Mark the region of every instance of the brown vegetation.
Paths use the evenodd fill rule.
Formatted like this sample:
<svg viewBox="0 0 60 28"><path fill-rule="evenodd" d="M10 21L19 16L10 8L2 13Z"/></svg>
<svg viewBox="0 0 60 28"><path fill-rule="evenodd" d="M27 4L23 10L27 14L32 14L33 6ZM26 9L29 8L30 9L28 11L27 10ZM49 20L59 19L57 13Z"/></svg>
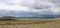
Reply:
<svg viewBox="0 0 60 28"><path fill-rule="evenodd" d="M9 20L11 21L7 20L2 21L4 20L0 20L0 28L60 28L60 19L50 19L52 20L48 19L45 20L41 19L43 20L38 19L40 20Z"/></svg>

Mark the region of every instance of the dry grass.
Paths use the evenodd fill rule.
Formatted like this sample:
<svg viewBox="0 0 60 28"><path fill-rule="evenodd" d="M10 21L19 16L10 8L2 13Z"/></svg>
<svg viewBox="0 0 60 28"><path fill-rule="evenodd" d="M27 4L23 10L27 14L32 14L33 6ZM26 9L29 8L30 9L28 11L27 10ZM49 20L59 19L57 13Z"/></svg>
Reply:
<svg viewBox="0 0 60 28"><path fill-rule="evenodd" d="M54 19L40 19L34 20L36 19L32 20L0 20L0 28L60 28L60 19L58 18Z"/></svg>

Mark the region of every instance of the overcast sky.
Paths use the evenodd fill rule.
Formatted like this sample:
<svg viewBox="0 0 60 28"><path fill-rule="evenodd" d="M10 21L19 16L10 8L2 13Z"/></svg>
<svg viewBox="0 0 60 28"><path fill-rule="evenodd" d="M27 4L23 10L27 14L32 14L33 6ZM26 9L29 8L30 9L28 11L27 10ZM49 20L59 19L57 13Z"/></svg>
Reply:
<svg viewBox="0 0 60 28"><path fill-rule="evenodd" d="M27 17L42 17L46 16L59 15L60 13L60 0L0 0L0 16L14 16Z"/></svg>

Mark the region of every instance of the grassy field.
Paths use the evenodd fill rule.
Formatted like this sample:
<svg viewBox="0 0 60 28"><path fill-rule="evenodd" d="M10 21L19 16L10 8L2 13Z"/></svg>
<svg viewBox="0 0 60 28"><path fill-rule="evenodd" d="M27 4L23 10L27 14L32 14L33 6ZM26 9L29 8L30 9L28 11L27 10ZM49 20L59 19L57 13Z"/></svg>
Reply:
<svg viewBox="0 0 60 28"><path fill-rule="evenodd" d="M0 28L60 28L60 18L56 18L52 19L22 19L10 20L1 20L0 18Z"/></svg>

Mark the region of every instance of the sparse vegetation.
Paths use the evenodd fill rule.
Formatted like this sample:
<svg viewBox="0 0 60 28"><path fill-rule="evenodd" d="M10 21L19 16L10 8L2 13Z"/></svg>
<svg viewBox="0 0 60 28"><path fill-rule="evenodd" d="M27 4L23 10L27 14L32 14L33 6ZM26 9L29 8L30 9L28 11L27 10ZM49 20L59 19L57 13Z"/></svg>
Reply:
<svg viewBox="0 0 60 28"><path fill-rule="evenodd" d="M17 19L13 20L7 20L3 19L5 20L0 20L0 28L56 28L60 28L60 19L58 18L54 18L56 19L33 19L29 20L31 19L24 20L20 19L22 20ZM5 27L3 27L3 26L4 26Z"/></svg>

